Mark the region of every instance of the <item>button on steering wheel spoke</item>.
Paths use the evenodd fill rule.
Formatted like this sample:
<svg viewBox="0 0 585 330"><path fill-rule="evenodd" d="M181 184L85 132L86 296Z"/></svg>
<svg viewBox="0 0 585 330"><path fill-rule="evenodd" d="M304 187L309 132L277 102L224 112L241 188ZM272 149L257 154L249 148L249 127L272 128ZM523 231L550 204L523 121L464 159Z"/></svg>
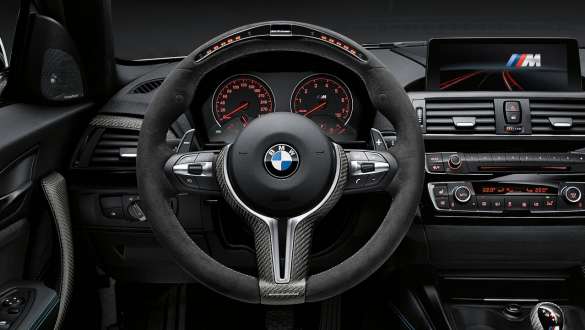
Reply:
<svg viewBox="0 0 585 330"><path fill-rule="evenodd" d="M346 154L349 163L348 180L345 190L346 193L363 193L386 190L397 170L397 163L392 154L386 151L354 150L346 150Z"/></svg>
<svg viewBox="0 0 585 330"><path fill-rule="evenodd" d="M166 173L174 187L180 192L190 192L208 193L219 192L215 170L215 164L219 151L201 151L199 152L179 153L171 156L165 166Z"/></svg>

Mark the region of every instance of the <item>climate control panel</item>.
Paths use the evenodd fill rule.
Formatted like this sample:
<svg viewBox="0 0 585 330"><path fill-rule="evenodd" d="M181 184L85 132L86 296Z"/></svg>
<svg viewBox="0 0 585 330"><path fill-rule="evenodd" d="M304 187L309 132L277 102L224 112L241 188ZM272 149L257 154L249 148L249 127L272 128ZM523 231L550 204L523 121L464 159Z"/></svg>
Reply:
<svg viewBox="0 0 585 330"><path fill-rule="evenodd" d="M530 183L522 182L474 181L461 181L459 182L436 182L428 183L428 192L434 207L437 211L446 212L503 213L512 212L517 213L521 212L529 213L566 212L585 212L585 204L583 199L585 190L585 182Z"/></svg>

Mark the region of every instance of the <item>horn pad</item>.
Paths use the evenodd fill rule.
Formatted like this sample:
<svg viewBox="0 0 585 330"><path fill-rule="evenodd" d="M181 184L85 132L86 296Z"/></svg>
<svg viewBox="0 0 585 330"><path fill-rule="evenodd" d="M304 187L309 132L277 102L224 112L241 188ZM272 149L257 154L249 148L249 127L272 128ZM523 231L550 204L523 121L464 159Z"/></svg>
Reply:
<svg viewBox="0 0 585 330"><path fill-rule="evenodd" d="M261 116L253 121L242 131L229 150L226 164L230 182L239 198L250 207L265 215L275 217L290 217L298 215L309 210L324 198L331 185L335 168L335 152L331 141L314 122L300 115L286 112L278 112Z"/></svg>

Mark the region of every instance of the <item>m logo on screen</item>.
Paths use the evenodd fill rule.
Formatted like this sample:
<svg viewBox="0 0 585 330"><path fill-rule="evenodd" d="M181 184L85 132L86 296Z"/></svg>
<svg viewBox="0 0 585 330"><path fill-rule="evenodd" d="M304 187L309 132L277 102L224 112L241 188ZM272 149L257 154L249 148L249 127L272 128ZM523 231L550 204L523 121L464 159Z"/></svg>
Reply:
<svg viewBox="0 0 585 330"><path fill-rule="evenodd" d="M541 54L528 54L512 54L506 66L509 68L540 67L541 67L542 63L542 58Z"/></svg>

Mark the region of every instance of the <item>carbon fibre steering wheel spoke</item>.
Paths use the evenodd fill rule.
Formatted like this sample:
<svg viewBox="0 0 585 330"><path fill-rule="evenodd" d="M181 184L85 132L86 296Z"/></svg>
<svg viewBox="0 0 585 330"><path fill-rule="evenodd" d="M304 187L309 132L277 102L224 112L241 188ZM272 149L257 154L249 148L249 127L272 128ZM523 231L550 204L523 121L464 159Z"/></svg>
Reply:
<svg viewBox="0 0 585 330"><path fill-rule="evenodd" d="M261 300L262 304L281 305L297 304L305 302L305 288L314 229L316 222L327 214L340 199L346 182L347 172L347 161L344 150L338 145L334 144L336 163L335 170L332 181L323 199L309 210L293 217L273 217L262 214L248 206L238 195L230 180L227 161L230 148L229 144L222 150L217 159L217 172L220 188L228 204L247 221L254 235Z"/></svg>

